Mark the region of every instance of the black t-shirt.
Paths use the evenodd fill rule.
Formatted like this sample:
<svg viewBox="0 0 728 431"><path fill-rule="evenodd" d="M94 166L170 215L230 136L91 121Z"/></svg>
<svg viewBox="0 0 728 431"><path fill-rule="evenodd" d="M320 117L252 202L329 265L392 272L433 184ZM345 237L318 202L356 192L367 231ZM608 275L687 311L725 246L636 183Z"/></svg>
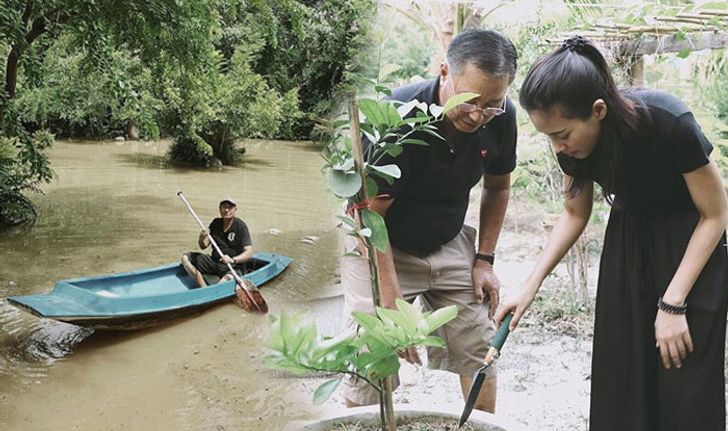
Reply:
<svg viewBox="0 0 728 431"><path fill-rule="evenodd" d="M694 117L685 104L670 94L653 90L632 90L625 94L644 107L649 115L643 117L639 127L642 138L623 143L623 152L616 167L615 206L626 210L647 211L668 211L695 207L682 174L693 171L709 163L709 157L713 147L701 130ZM559 160L562 169L566 174L571 174L570 159L560 155ZM602 179L595 175L594 181L604 186Z"/></svg>
<svg viewBox="0 0 728 431"><path fill-rule="evenodd" d="M468 206L470 189L486 174L503 175L510 173L516 167L516 147L517 127L514 103L508 99L505 114L493 118L486 126L470 134L458 133L448 136L443 121L437 122L438 132L447 142L431 135L423 133L411 137L428 142L428 146L405 144L402 153L398 157L384 156L376 165L396 164L401 169L401 177L391 185L376 176L379 194L387 194L395 199L386 214L385 219L391 244L399 249L418 255L429 254L455 237L462 228ZM404 102L415 100L429 104L439 104L439 78L397 88L393 92L392 99Z"/></svg>
<svg viewBox="0 0 728 431"><path fill-rule="evenodd" d="M228 256L233 257L242 253L245 247L252 245L250 234L247 226L244 221L236 217L233 222L233 224L227 232L223 232L223 218L216 218L210 223L209 228L210 233L222 252ZM220 256L213 248L212 257L215 261L219 260Z"/></svg>

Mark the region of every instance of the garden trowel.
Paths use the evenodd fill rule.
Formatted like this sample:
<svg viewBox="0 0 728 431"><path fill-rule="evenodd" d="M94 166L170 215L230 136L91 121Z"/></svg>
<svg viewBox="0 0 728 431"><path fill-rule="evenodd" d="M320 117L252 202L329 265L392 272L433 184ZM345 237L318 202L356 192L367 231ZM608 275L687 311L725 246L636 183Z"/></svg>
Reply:
<svg viewBox="0 0 728 431"><path fill-rule="evenodd" d="M509 312L503 320L495 336L490 343L490 347L484 359L484 365L477 370L474 374L464 409L460 418L458 428L462 427L469 417L473 409L485 379L485 373L487 368L497 359L504 344L509 334L509 327L513 314Z"/></svg>

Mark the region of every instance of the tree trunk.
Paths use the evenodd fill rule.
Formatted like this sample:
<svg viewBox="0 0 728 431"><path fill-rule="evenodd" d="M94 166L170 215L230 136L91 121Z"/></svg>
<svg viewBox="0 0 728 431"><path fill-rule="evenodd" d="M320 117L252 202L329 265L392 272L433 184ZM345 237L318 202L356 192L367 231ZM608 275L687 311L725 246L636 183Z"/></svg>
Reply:
<svg viewBox="0 0 728 431"><path fill-rule="evenodd" d="M126 139L129 140L138 140L139 138L139 131L137 126L133 120L128 120L126 126Z"/></svg>
<svg viewBox="0 0 728 431"><path fill-rule="evenodd" d="M5 94L8 99L13 99L16 93L19 53L18 49L14 46L11 50L8 56L6 66Z"/></svg>

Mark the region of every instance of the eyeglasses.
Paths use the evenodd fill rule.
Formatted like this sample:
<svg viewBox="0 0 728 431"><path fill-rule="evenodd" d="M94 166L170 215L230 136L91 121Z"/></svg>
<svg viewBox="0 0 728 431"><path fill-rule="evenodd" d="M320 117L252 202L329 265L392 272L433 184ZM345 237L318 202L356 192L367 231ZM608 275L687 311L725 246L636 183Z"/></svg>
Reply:
<svg viewBox="0 0 728 431"><path fill-rule="evenodd" d="M501 107L491 107L479 108L477 105L469 103L461 103L455 107L462 112L469 114L476 111L480 112L485 118L489 118L499 116L506 113L506 105L507 97L504 97ZM455 90L453 80L451 76L449 79L450 83L453 93L457 93Z"/></svg>
<svg viewBox="0 0 728 431"><path fill-rule="evenodd" d="M464 103L457 105L457 109L465 113L470 113L478 111L485 117L495 117L504 114L506 111L506 99L504 98L502 106L500 108L494 107L490 107L480 108L476 105L468 103Z"/></svg>

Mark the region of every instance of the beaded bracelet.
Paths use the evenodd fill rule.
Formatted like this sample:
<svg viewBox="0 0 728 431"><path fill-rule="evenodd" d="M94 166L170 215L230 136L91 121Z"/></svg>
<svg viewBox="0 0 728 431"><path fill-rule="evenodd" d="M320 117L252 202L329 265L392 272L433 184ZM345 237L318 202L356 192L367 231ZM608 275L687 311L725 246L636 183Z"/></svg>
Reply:
<svg viewBox="0 0 728 431"><path fill-rule="evenodd" d="M658 300L657 305L658 309L667 313L672 314L681 315L686 314L687 308L687 302L680 305L675 305L664 302L662 296Z"/></svg>

